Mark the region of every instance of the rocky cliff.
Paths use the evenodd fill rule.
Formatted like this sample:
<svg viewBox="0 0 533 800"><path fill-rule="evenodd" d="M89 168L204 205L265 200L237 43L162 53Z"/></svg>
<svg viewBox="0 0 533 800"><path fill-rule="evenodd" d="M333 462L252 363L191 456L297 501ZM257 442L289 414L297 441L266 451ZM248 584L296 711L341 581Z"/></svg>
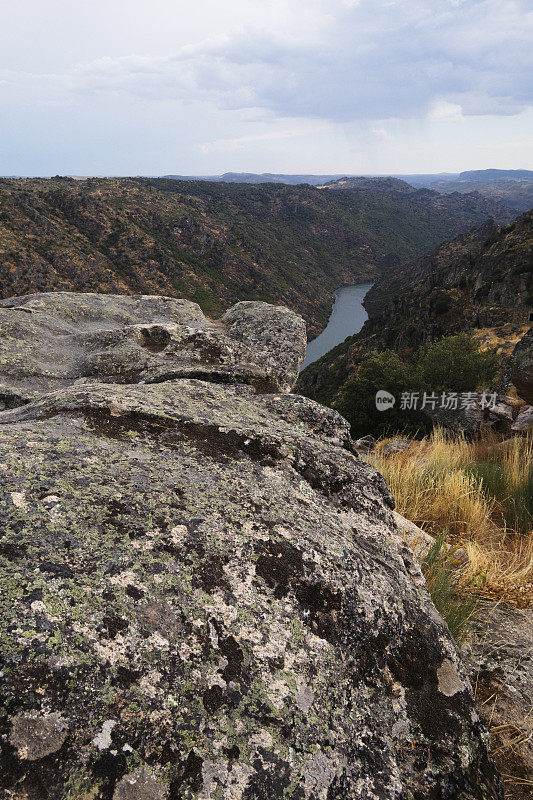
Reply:
<svg viewBox="0 0 533 800"><path fill-rule="evenodd" d="M375 278L390 259L411 259L490 217L504 222L509 214L504 207L482 198L415 193L407 198L399 191L377 192L372 184L355 193L320 191L309 186L241 185L155 179L94 179L78 180L58 177L51 179L0 180L0 297L39 291L64 290L114 293L171 295L199 302L206 313L219 315L237 300L261 300L284 304L303 315L313 336L327 323L336 287Z"/></svg>
<svg viewBox="0 0 533 800"><path fill-rule="evenodd" d="M448 630L433 607L417 564L394 526L392 498L380 474L353 454L347 423L335 412L289 392L306 349L304 321L283 308L241 302L215 323L206 320L196 304L167 298L56 294L17 298L0 303L0 379L5 410L0 413L0 594L1 676L0 701L1 789L12 800L175 800L179 798L426 800L499 800L503 794L488 751L487 733L476 712L472 691Z"/></svg>
<svg viewBox="0 0 533 800"><path fill-rule="evenodd" d="M533 307L533 209L508 226L501 228L490 222L449 243L444 244L433 253L405 266L396 267L374 286L365 299L365 305L371 318L368 327L368 335L378 332L384 343L396 348L415 346L422 340L433 339L459 330L498 326L506 323L527 324Z"/></svg>
<svg viewBox="0 0 533 800"><path fill-rule="evenodd" d="M300 388L307 395L324 401L332 399L363 355L372 350L392 349L407 357L420 345L460 331L478 333L487 341L514 342L527 330L533 318L533 210L520 217L511 225L500 228L490 221L409 264L395 266L377 281L363 301L370 317L359 334L350 338L305 370L300 379Z"/></svg>

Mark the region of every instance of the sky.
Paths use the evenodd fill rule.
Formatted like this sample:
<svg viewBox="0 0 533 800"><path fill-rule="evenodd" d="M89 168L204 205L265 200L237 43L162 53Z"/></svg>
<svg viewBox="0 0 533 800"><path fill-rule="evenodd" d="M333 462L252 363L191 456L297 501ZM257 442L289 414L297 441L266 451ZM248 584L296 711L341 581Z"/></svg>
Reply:
<svg viewBox="0 0 533 800"><path fill-rule="evenodd" d="M380 174L454 172L492 167L533 169L533 0L186 0L5 0L0 7L0 175L213 175L231 171L337 174Z"/></svg>

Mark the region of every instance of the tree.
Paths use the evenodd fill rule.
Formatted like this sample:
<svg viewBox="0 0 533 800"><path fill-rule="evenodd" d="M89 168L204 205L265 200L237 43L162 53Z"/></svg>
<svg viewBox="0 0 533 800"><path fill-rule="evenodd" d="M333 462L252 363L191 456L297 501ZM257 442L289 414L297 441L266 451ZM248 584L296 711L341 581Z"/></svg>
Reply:
<svg viewBox="0 0 533 800"><path fill-rule="evenodd" d="M477 340L464 332L456 335L447 337L419 349L411 362L404 361L396 352L389 350L372 352L363 359L355 375L346 382L335 405L336 409L349 421L354 438L368 434L380 436L402 433L412 435L428 433L432 422L419 406L412 408L401 397L425 393L437 395L450 392L469 392L488 387L495 379L499 366L499 357L493 351L481 351ZM383 411L376 408L376 393L382 389L395 397L395 404Z"/></svg>

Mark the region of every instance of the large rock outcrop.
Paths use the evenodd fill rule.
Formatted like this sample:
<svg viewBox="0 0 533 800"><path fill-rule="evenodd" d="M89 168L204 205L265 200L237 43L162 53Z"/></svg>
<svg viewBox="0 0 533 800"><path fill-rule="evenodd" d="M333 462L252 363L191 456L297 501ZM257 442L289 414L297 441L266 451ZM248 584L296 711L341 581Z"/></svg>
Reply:
<svg viewBox="0 0 533 800"><path fill-rule="evenodd" d="M448 630L432 605L420 571L392 519L393 501L381 475L353 453L347 424L336 412L286 392L294 382L306 347L302 321L285 310L258 304L238 304L220 322L206 322L197 306L158 298L122 298L60 294L18 299L2 304L0 361L6 408L0 415L0 569L1 593L0 786L11 800L176 800L180 798L254 800L289 797L301 800L500 800L504 796L488 750L488 734L475 709L472 690Z"/></svg>
<svg viewBox="0 0 533 800"><path fill-rule="evenodd" d="M198 305L189 301L157 296L128 296L85 294L59 292L23 296L0 301L0 400L11 406L44 392L59 389L85 378L117 383L152 383L179 377L195 377L210 381L249 383L262 390L287 391L291 388L305 350L306 333L303 320L285 308L258 302L239 302L216 322L207 321Z"/></svg>

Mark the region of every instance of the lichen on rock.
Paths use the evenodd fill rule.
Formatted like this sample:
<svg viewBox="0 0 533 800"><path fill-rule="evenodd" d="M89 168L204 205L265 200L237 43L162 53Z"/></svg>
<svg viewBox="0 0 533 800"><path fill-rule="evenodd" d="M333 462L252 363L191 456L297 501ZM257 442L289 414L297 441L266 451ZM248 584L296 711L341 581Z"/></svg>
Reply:
<svg viewBox="0 0 533 800"><path fill-rule="evenodd" d="M13 301L12 305L49 316L24 342L38 367L2 368L3 382L38 394L0 413L0 581L1 690L0 697L1 788L14 800L130 800L191 799L404 800L501 800L501 786L490 756L487 731L476 714L471 687L448 630L432 605L415 558L400 536L391 511L395 505L383 478L354 453L347 422L334 411L287 392L294 383L303 352L302 321L289 312L259 304L239 304L219 322L207 323L193 304L175 306L153 298L103 298L60 294ZM107 350L105 369L80 383L74 367L51 392L38 350L49 353L52 324L72 342L78 325L86 359L107 339L128 342L136 369L121 350ZM161 331L168 324L204 331L236 354L220 367L220 348L202 352L201 372L182 374L192 349L190 335L166 357ZM69 722L35 760L25 757L22 720ZM160 325L140 373L137 349L144 346L128 327ZM116 375L105 371L120 358L124 358Z"/></svg>

